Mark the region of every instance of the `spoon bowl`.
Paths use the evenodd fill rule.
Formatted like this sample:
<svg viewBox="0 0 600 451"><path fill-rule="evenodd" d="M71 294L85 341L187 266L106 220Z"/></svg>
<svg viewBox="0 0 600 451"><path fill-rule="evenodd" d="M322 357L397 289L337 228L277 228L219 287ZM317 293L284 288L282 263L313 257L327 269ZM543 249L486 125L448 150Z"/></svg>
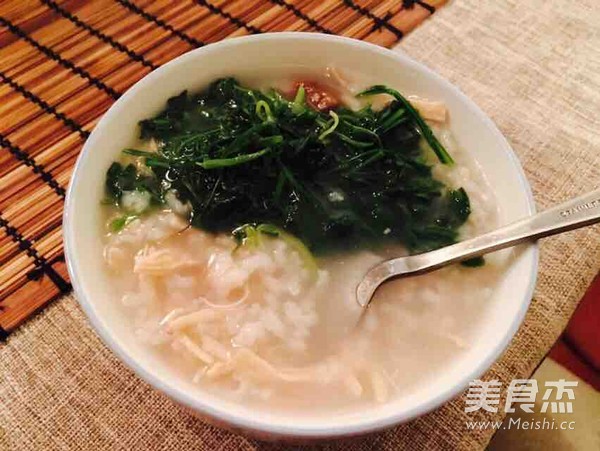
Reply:
<svg viewBox="0 0 600 451"><path fill-rule="evenodd" d="M586 194L558 205L535 215L523 219L491 232L444 248L421 254L389 260L381 263L370 269L357 287L356 294L358 304L363 308L368 307L377 288L386 281L393 278L405 277L427 273L451 264L463 261L525 242L534 240L594 224L600 221L600 188Z"/></svg>

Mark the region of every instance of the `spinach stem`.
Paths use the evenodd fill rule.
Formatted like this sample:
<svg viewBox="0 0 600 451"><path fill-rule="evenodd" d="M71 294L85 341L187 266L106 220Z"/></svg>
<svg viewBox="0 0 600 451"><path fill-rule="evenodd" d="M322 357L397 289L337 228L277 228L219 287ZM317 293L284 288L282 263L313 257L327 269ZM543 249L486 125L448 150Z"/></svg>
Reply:
<svg viewBox="0 0 600 451"><path fill-rule="evenodd" d="M196 164L204 169L210 170L211 169L218 169L218 168L235 166L246 163L261 157L271 151L271 148L266 148L257 152L246 154L239 155L235 157L230 158L218 159L208 159L201 162L196 162Z"/></svg>
<svg viewBox="0 0 600 451"><path fill-rule="evenodd" d="M387 94L393 97L402 104L414 120L422 135L430 146L442 164L453 165L454 161L450 155L444 147L438 140L433 133L431 129L422 118L421 116L408 100L397 91L382 85L375 85L359 94L359 96L366 96L380 94Z"/></svg>

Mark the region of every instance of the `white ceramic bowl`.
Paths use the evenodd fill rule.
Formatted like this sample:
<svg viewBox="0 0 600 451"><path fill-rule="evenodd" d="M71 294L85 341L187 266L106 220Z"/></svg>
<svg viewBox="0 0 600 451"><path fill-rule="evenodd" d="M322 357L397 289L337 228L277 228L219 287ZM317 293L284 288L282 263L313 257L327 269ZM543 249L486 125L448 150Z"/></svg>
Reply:
<svg viewBox="0 0 600 451"><path fill-rule="evenodd" d="M425 67L403 55L360 41L317 34L279 33L232 39L191 51L151 73L136 84L112 106L95 128L79 157L68 192L64 217L64 238L69 271L76 295L94 328L109 347L143 379L154 387L205 418L238 429L268 437L312 438L354 435L387 427L407 421L434 409L455 396L491 366L506 347L523 319L533 292L537 269L537 250L535 246L521 248L489 304L472 347L427 385L416 389L410 396L375 407L363 408L352 413L305 416L258 411L220 398L209 392L200 392L135 340L125 318L111 299L111 282L103 270L100 202L102 198L105 172L113 159L136 137L138 121L161 110L167 98L186 89L193 91L200 89L216 78L230 75L244 76L269 68L299 65L316 71L330 65L366 75L374 82L390 85L406 93L443 101L450 110L452 131L459 145L471 152L476 152L480 164L496 193L501 209L501 219L504 223L532 214L534 205L528 184L515 155L497 128L481 110L455 87Z"/></svg>

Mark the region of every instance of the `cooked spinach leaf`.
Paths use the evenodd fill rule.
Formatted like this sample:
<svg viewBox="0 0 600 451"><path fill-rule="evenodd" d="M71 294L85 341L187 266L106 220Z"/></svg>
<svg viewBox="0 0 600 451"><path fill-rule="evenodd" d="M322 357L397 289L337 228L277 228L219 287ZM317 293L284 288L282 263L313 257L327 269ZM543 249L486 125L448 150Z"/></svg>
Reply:
<svg viewBox="0 0 600 451"><path fill-rule="evenodd" d="M114 219L110 222L109 227L110 231L114 233L118 232L139 216L136 215L123 215Z"/></svg>
<svg viewBox="0 0 600 451"><path fill-rule="evenodd" d="M306 93L301 85L290 101L276 91L263 92L244 87L232 78L216 80L204 91L193 97L184 92L170 99L165 110L156 116L140 123L142 139L155 139L159 146L157 153L126 148L125 153L144 159L151 176L137 173L134 166L115 163L107 170L106 193L117 201L124 191L135 189L148 190L159 203L167 190L175 190L179 199L192 205L192 225L210 231L233 231L238 241L274 231L286 231L316 253L396 242L404 244L412 251L426 251L457 241L458 229L470 215L469 199L464 189L450 189L434 178L421 146L424 139L443 164L451 164L453 160L419 114L401 94L384 86L374 86L361 95L389 94L395 99L380 111L367 106L356 112L342 107L325 112L314 110L306 101Z"/></svg>
<svg viewBox="0 0 600 451"><path fill-rule="evenodd" d="M107 172L105 184L105 190L107 197L107 203L118 205L124 192L137 190L142 191L147 191L150 195L153 202L160 205L163 201L163 188L161 185L161 180L154 174L140 174L132 163L125 166L117 162L112 163ZM132 154L130 148L123 151ZM136 150L134 155L140 156Z"/></svg>
<svg viewBox="0 0 600 451"><path fill-rule="evenodd" d="M107 172L105 185L106 187L106 193L111 200L118 201L123 192L135 189L137 174L135 166L131 164L124 167L118 162L112 163Z"/></svg>
<svg viewBox="0 0 600 451"><path fill-rule="evenodd" d="M376 85L360 93L359 96L364 96L380 94L387 94L395 98L413 120L415 124L427 142L431 147L441 162L445 164L453 164L454 162L452 158L441 143L438 140L433 133L430 128L422 118L415 108L411 105L409 101L405 98L397 91L382 85Z"/></svg>
<svg viewBox="0 0 600 451"><path fill-rule="evenodd" d="M468 267L474 268L483 266L485 264L485 260L483 256L477 256L479 257L474 257L465 261L461 262L461 265Z"/></svg>

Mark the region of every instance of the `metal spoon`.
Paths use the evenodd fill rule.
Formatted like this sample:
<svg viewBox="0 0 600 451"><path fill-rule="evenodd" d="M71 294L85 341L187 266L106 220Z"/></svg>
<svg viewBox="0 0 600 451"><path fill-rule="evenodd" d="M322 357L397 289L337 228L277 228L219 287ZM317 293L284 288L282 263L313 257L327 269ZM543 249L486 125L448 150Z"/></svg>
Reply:
<svg viewBox="0 0 600 451"><path fill-rule="evenodd" d="M448 265L519 244L523 242L536 240L542 238L600 222L600 188L589 193L566 202L542 212L518 221L496 230L485 234L459 243L426 253L389 260L381 263L370 269L357 287L356 294L358 304L364 308L368 307L375 291L382 283L392 278L406 277L430 272Z"/></svg>

